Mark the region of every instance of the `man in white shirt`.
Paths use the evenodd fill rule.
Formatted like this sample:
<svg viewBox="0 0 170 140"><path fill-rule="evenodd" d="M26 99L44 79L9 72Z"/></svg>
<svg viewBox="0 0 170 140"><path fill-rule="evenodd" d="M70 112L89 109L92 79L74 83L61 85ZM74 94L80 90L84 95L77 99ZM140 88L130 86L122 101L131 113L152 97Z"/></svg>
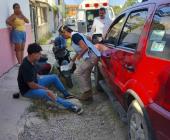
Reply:
<svg viewBox="0 0 170 140"><path fill-rule="evenodd" d="M102 34L103 38L104 36L106 33L106 32L110 26L112 22L110 18L107 16L106 17L106 12L105 8L100 8L99 11L99 17L96 17L94 20L91 30L91 35L96 34Z"/></svg>

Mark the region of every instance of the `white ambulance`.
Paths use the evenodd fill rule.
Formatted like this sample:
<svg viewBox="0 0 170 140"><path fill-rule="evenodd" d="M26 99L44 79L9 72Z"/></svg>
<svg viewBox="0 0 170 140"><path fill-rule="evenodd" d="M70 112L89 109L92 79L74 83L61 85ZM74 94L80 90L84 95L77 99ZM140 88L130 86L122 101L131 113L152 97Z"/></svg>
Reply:
<svg viewBox="0 0 170 140"><path fill-rule="evenodd" d="M113 21L115 17L113 10L109 5L109 0L83 0L83 1L79 6L79 8L77 12L77 26L78 32L80 32L86 34L89 32L90 32L94 19L94 18L99 16L99 9L102 7L106 9L106 14L107 18L109 18Z"/></svg>

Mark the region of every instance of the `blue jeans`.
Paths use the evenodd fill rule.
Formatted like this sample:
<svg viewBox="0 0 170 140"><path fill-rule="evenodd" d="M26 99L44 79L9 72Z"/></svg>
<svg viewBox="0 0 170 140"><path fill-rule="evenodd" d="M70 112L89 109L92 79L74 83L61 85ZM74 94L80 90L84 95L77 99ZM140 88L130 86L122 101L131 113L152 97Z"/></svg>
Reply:
<svg viewBox="0 0 170 140"><path fill-rule="evenodd" d="M52 84L54 84L57 89L62 93L63 93L64 96L68 96L69 94L60 80L57 75L53 74L54 75L45 75L39 78L38 80L38 84L42 86L48 86ZM24 94L24 96L29 98L36 99L42 99L48 101L52 101L50 97L48 96L48 92L44 89L32 89L30 90ZM62 98L58 97L56 99L56 103L58 103L62 105L66 108L72 109L71 108L75 105Z"/></svg>

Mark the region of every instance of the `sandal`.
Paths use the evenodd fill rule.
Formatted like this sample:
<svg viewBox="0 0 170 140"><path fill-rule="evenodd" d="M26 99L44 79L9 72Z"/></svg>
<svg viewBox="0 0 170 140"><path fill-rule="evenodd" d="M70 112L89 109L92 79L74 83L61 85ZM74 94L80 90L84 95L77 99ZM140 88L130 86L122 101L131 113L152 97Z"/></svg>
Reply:
<svg viewBox="0 0 170 140"><path fill-rule="evenodd" d="M68 95L63 98L68 99L75 98L75 96L73 95Z"/></svg>

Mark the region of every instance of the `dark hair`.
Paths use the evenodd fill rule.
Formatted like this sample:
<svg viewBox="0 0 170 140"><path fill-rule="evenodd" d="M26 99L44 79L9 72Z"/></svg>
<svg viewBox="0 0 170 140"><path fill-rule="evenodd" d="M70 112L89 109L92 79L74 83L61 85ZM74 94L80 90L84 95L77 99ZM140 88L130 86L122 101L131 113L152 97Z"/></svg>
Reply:
<svg viewBox="0 0 170 140"><path fill-rule="evenodd" d="M101 11L107 12L106 11L106 9L102 7L98 10Z"/></svg>
<svg viewBox="0 0 170 140"><path fill-rule="evenodd" d="M21 6L17 3L15 3L13 4L13 8L14 10L16 6L20 6L19 7Z"/></svg>
<svg viewBox="0 0 170 140"><path fill-rule="evenodd" d="M58 31L62 33L63 31L64 33L64 30L70 33L74 31L69 27L66 25L64 25L60 27Z"/></svg>
<svg viewBox="0 0 170 140"><path fill-rule="evenodd" d="M63 26L61 26L58 30L59 33L63 33L63 29L62 31Z"/></svg>
<svg viewBox="0 0 170 140"><path fill-rule="evenodd" d="M42 51L42 49L40 45L36 43L31 43L33 44L29 44L28 47L27 51L29 55L34 53L38 53Z"/></svg>

